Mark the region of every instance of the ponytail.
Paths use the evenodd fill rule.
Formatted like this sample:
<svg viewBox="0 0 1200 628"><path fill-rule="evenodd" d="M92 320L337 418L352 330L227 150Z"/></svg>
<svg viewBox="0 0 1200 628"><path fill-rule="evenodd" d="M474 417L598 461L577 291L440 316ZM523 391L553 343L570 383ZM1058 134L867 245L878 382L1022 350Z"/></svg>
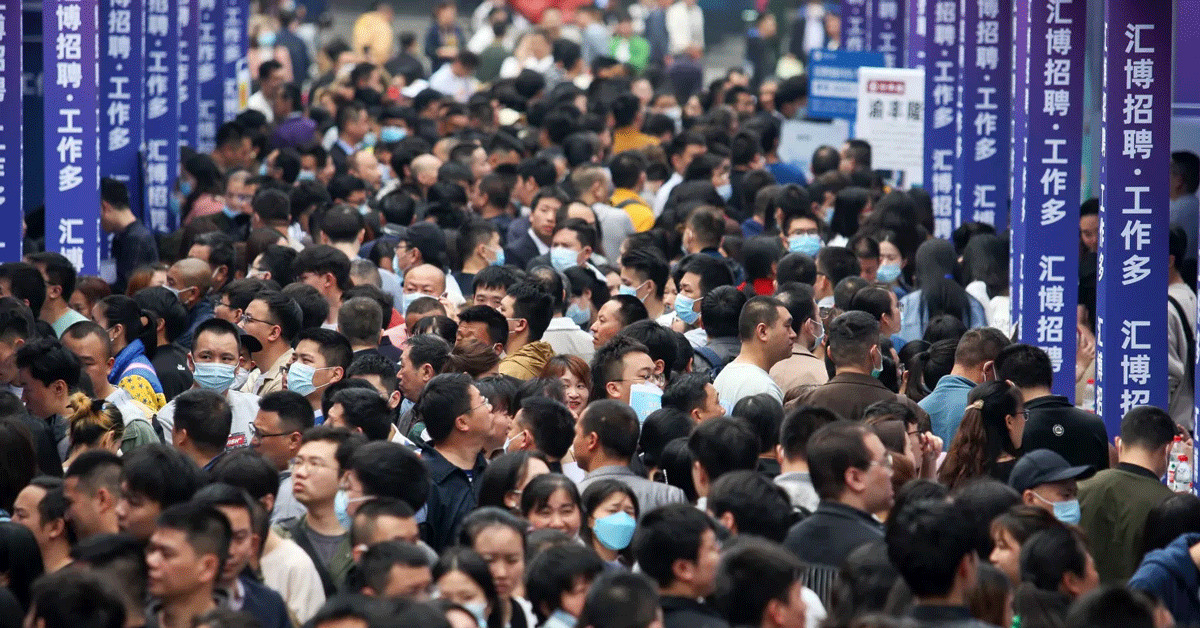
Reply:
<svg viewBox="0 0 1200 628"><path fill-rule="evenodd" d="M103 316L109 328L119 324L123 326L124 330L123 340L127 345L135 340L141 340L145 349L145 353L148 358L154 358L157 346L157 331L158 317L152 312L141 308L135 300L125 295L109 295L100 301Z"/></svg>
<svg viewBox="0 0 1200 628"><path fill-rule="evenodd" d="M139 322L140 328L135 336L141 340L145 348L145 353L148 358L153 358L157 350L157 328L159 319L154 312L143 308L140 312Z"/></svg>

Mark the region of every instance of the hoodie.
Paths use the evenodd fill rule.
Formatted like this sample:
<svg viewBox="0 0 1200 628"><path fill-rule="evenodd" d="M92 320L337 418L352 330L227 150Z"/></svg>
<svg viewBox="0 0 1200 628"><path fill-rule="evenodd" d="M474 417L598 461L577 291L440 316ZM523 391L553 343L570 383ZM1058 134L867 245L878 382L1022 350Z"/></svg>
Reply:
<svg viewBox="0 0 1200 628"><path fill-rule="evenodd" d="M1127 583L1129 588L1149 593L1160 599L1179 625L1193 625L1200 621L1200 598L1195 594L1200 585L1200 570L1192 559L1189 550L1191 546L1200 543L1200 533L1188 533L1181 536L1164 548L1149 552L1143 559L1137 570Z"/></svg>
<svg viewBox="0 0 1200 628"><path fill-rule="evenodd" d="M498 370L501 374L512 376L524 381L538 377L548 362L555 354L553 347L547 342L538 340L525 345L515 352L503 359L499 365Z"/></svg>

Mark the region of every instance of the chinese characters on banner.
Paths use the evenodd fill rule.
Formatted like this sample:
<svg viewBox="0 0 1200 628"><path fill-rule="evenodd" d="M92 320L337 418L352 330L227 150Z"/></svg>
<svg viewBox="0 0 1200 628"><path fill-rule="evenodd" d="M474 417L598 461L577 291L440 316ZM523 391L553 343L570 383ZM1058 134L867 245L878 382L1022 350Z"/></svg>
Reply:
<svg viewBox="0 0 1200 628"><path fill-rule="evenodd" d="M198 0L177 0L178 6L179 50L177 61L178 67L178 98L180 143L193 148L197 147L197 121L198 115L196 50L198 46L199 30Z"/></svg>
<svg viewBox="0 0 1200 628"><path fill-rule="evenodd" d="M961 181L955 181L958 138L956 124L958 113L959 6L957 0L930 0L926 16L927 30L925 68L925 99L926 107L924 141L924 172L922 180L932 199L935 237L948 238L961 218L961 209L956 202Z"/></svg>
<svg viewBox="0 0 1200 628"><path fill-rule="evenodd" d="M1074 242L1078 235L1080 194L1083 87L1083 65L1086 24L1086 3L1082 0L1016 0L1017 36L1031 45L1015 48L1015 103L1029 103L1014 109L1013 215L1015 236L1012 241L1012 284L1024 292L1020 303L1013 306L1021 341L1044 349L1050 357L1054 373L1053 393L1073 399L1075 390L1076 320L1078 249Z"/></svg>
<svg viewBox="0 0 1200 628"><path fill-rule="evenodd" d="M905 48L904 66L910 68L925 68L927 23L926 19L928 3L935 0L907 0L906 15L905 20L907 24L905 39Z"/></svg>
<svg viewBox="0 0 1200 628"><path fill-rule="evenodd" d="M906 0L874 0L871 11L870 30L868 49L877 52L883 53L886 67L903 67L903 56L905 52L905 36Z"/></svg>
<svg viewBox="0 0 1200 628"><path fill-rule="evenodd" d="M59 252L72 262L81 274L97 274L99 269L99 193L97 63L96 37L97 7L96 0L43 0L44 103L45 217L47 250Z"/></svg>
<svg viewBox="0 0 1200 628"><path fill-rule="evenodd" d="M1104 81L1106 91L1102 107L1101 174L1097 311L1097 413L1104 419L1110 434L1118 433L1121 417L1134 406L1149 405L1167 408L1166 312L1168 203L1170 147L1172 4L1137 0L1107 0L1105 4Z"/></svg>
<svg viewBox="0 0 1200 628"><path fill-rule="evenodd" d="M23 135L22 120L22 8L19 2L0 3L0 222L0 262L21 260L23 206L22 163Z"/></svg>
<svg viewBox="0 0 1200 628"><path fill-rule="evenodd" d="M221 28L222 32L221 72L223 107L223 113L220 120L231 120L245 107L248 96L248 71L246 67L248 5L246 0L222 0Z"/></svg>
<svg viewBox="0 0 1200 628"><path fill-rule="evenodd" d="M199 152L210 153L214 150L216 133L221 120L223 111L221 74L218 70L221 62L221 30L219 0L198 0L198 29L196 51L196 148Z"/></svg>
<svg viewBox="0 0 1200 628"><path fill-rule="evenodd" d="M959 202L962 206L962 222L981 222L992 224L1001 232L1007 227L1008 210L1011 108L1011 55L1008 51L1011 40L1013 0L964 0L960 6L964 11L961 22L963 30L960 40L962 48L960 76L962 114L960 135L962 148L958 156L961 176Z"/></svg>
<svg viewBox="0 0 1200 628"><path fill-rule="evenodd" d="M860 68L859 73L858 110L856 122L856 137L866 140L873 146L873 168L890 171L897 173L893 180L898 188L921 184L923 174L924 86L924 71L918 69L894 68Z"/></svg>
<svg viewBox="0 0 1200 628"><path fill-rule="evenodd" d="M852 52L869 50L869 24L870 20L869 5L867 0L841 0L841 49Z"/></svg>
<svg viewBox="0 0 1200 628"><path fill-rule="evenodd" d="M145 94L145 166L146 222L154 232L172 232L182 219L171 205L172 190L178 173L180 127L178 101L178 65L176 60L179 54L178 9L168 0L147 0L145 6L146 77Z"/></svg>
<svg viewBox="0 0 1200 628"><path fill-rule="evenodd" d="M100 147L100 176L113 178L124 183L130 192L130 206L136 216L142 215L141 179L139 154L143 139L142 132L144 93L143 11L135 4L135 0L100 0L99 9L101 27L99 67Z"/></svg>

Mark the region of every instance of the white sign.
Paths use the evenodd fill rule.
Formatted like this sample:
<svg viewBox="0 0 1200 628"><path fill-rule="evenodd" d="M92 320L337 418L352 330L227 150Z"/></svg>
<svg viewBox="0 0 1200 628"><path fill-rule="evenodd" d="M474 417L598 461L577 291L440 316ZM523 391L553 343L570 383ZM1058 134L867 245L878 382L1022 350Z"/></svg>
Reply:
<svg viewBox="0 0 1200 628"><path fill-rule="evenodd" d="M802 170L806 177L810 177L810 164L814 151L821 146L826 145L831 146L840 151L842 145L849 137L849 122L843 119L835 119L831 121L787 120L782 123L778 156L781 161L792 165Z"/></svg>
<svg viewBox="0 0 1200 628"><path fill-rule="evenodd" d="M904 188L922 184L924 157L923 153L924 141L924 69L873 68L863 67L859 72L858 107L856 121L856 137L867 141L872 145L873 169L903 172L901 177L892 179L902 182Z"/></svg>

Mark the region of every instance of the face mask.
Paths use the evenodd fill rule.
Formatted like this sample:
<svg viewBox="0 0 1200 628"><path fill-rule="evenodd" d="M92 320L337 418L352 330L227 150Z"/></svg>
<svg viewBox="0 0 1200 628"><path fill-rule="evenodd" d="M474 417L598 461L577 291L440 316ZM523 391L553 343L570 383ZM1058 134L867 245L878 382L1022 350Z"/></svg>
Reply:
<svg viewBox="0 0 1200 628"><path fill-rule="evenodd" d="M876 273L876 278L877 282L886 284L894 281L901 275L901 269L899 265L895 264L884 264L879 266Z"/></svg>
<svg viewBox="0 0 1200 628"><path fill-rule="evenodd" d="M575 303L571 303L567 309L566 316L579 325L584 325L591 321L591 314L590 309L584 309Z"/></svg>
<svg viewBox="0 0 1200 628"><path fill-rule="evenodd" d="M825 331L823 326L823 322L817 319L812 319L814 322L818 331L814 338L814 345L810 349L810 351L815 349L821 345L825 335Z"/></svg>
<svg viewBox="0 0 1200 628"><path fill-rule="evenodd" d="M418 299L424 297L428 297L430 296L420 293L415 292L411 293L403 293L402 305L404 310L403 314L406 314L410 306Z"/></svg>
<svg viewBox="0 0 1200 628"><path fill-rule="evenodd" d="M261 176L267 176L268 172L268 167L265 162L259 165L258 174Z"/></svg>
<svg viewBox="0 0 1200 628"><path fill-rule="evenodd" d="M796 253L802 253L814 257L821 248L822 244L819 236L814 234L798 234L789 236L788 241L789 252Z"/></svg>
<svg viewBox="0 0 1200 628"><path fill-rule="evenodd" d="M259 47L269 48L274 46L276 39L276 34L272 31L261 31L257 36L257 42Z"/></svg>
<svg viewBox="0 0 1200 628"><path fill-rule="evenodd" d="M238 216L239 213L231 209L227 206L222 208L222 212L225 216L231 220Z"/></svg>
<svg viewBox="0 0 1200 628"><path fill-rule="evenodd" d="M385 164L378 164L378 170L380 174L380 178L381 184L386 184L393 180L390 168Z"/></svg>
<svg viewBox="0 0 1200 628"><path fill-rule="evenodd" d="M727 183L723 185L716 188L716 190L723 200L728 201L732 198L732 188L731 184Z"/></svg>
<svg viewBox="0 0 1200 628"><path fill-rule="evenodd" d="M834 215L834 207L831 206L825 210L824 219L827 224L831 223Z"/></svg>
<svg viewBox="0 0 1200 628"><path fill-rule="evenodd" d="M400 277L402 282L404 274L402 269L400 265L399 254L394 251L392 259L392 269L393 273Z"/></svg>
<svg viewBox="0 0 1200 628"><path fill-rule="evenodd" d="M240 390L247 381L250 373L245 369L238 369L235 375L234 380L230 388L236 390Z"/></svg>
<svg viewBox="0 0 1200 628"><path fill-rule="evenodd" d="M305 170L300 170L297 176L297 181L312 181L316 180L316 176L313 171Z"/></svg>
<svg viewBox="0 0 1200 628"><path fill-rule="evenodd" d="M882 356L878 367L874 367L871 372L871 378L878 378L882 372Z"/></svg>
<svg viewBox="0 0 1200 628"><path fill-rule="evenodd" d="M460 605L474 616L478 624L479 628L486 628L488 625L486 614L486 604L483 602L470 602Z"/></svg>
<svg viewBox="0 0 1200 628"><path fill-rule="evenodd" d="M368 203L364 201L358 208L359 214L365 215L370 212L370 208Z"/></svg>
<svg viewBox="0 0 1200 628"><path fill-rule="evenodd" d="M1034 496L1041 501L1052 506L1056 518L1061 522L1073 525L1078 524L1081 518L1081 508L1078 499L1059 502L1050 502L1039 495L1035 491Z"/></svg>
<svg viewBox="0 0 1200 628"><path fill-rule="evenodd" d="M678 294L674 303L674 309L677 317L685 323L692 326L699 318L699 313L693 310L695 300L682 294Z"/></svg>
<svg viewBox="0 0 1200 628"><path fill-rule="evenodd" d="M317 369L297 361L289 367L287 378L287 388L303 396L306 396L324 386L318 387L313 384L313 378Z"/></svg>
<svg viewBox="0 0 1200 628"><path fill-rule="evenodd" d="M195 383L204 389L220 393L229 389L235 381L237 366L218 363L200 363L196 362L193 375Z"/></svg>
<svg viewBox="0 0 1200 628"><path fill-rule="evenodd" d="M592 528L597 540L605 547L611 550L618 551L623 550L629 546L636 528L636 521L632 516L622 511L596 520Z"/></svg>
<svg viewBox="0 0 1200 628"><path fill-rule="evenodd" d="M185 197L189 196L193 192L193 187L191 182L186 180L182 180L179 184L180 193Z"/></svg>
<svg viewBox="0 0 1200 628"><path fill-rule="evenodd" d="M380 138L382 142L387 143L399 142L407 137L407 130L401 127L393 126L383 126L380 132Z"/></svg>
<svg viewBox="0 0 1200 628"><path fill-rule="evenodd" d="M618 294L629 296L637 297L638 287L623 285L618 286Z"/></svg>
<svg viewBox="0 0 1200 628"><path fill-rule="evenodd" d="M682 109L679 107L671 107L664 110L662 113L674 121L678 123L682 118Z"/></svg>
<svg viewBox="0 0 1200 628"><path fill-rule="evenodd" d="M496 257L490 263L490 265L495 266L503 266L505 263L505 250L500 246L497 250Z"/></svg>
<svg viewBox="0 0 1200 628"><path fill-rule="evenodd" d="M336 517L343 528L349 529L352 523L351 518L347 511L349 502L344 490L339 489L335 497L334 507Z"/></svg>
<svg viewBox="0 0 1200 628"><path fill-rule="evenodd" d="M550 252L551 263L554 269L560 272L564 272L567 269L577 265L576 262L578 255L575 251L565 247L553 247Z"/></svg>
<svg viewBox="0 0 1200 628"><path fill-rule="evenodd" d="M377 141L377 135L373 132L368 132L364 137L361 143L362 145L368 148L372 148L376 145Z"/></svg>
<svg viewBox="0 0 1200 628"><path fill-rule="evenodd" d="M524 434L523 430L522 432L506 440L503 447L503 452L508 453L513 442Z"/></svg>

